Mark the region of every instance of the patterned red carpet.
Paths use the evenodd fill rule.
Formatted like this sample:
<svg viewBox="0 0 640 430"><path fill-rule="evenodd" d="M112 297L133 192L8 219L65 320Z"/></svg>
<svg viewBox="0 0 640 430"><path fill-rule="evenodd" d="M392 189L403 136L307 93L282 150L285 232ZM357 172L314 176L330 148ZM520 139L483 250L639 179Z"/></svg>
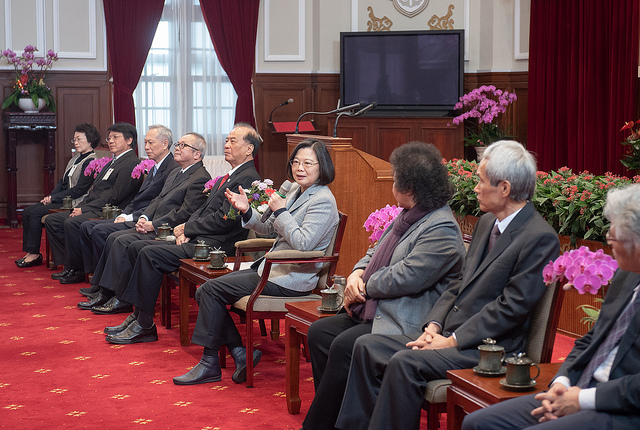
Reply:
<svg viewBox="0 0 640 430"><path fill-rule="evenodd" d="M299 429L313 395L313 387L310 364L302 362L300 389L302 404L301 415L287 414L284 396L285 385L284 346L283 340L258 339L257 345L263 352L262 360L256 369L255 388L248 389L231 381L231 369L224 369L222 382L192 386L175 386L171 378L184 373L199 361L202 350L200 346L180 347L177 326L170 330L158 327L159 342L131 345L113 345L104 341L103 327L119 324L127 315L102 316L78 309L75 304L83 299L76 290L89 284L62 285L50 278L51 271L42 266L29 269L17 269L13 261L24 255L21 251L22 229L2 229L0 245L0 307L0 427L11 429L71 428L228 429ZM572 345L565 342L563 356ZM194 301L192 313L198 312Z"/></svg>

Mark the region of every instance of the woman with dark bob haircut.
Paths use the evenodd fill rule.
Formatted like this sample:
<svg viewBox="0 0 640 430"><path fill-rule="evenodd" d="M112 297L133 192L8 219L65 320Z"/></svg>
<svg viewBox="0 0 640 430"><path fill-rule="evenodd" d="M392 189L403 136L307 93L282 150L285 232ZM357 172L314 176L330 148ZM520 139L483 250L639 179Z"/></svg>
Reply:
<svg viewBox="0 0 640 430"><path fill-rule="evenodd" d="M335 198L326 185L334 179L335 173L332 161L324 144L316 139L308 139L298 143L287 164L287 174L294 183L284 198L274 192L269 201L269 208L274 212L265 222L261 222L262 215L250 206L245 192L240 186L238 194L228 190L224 193L233 206L243 214L242 221L243 227L249 228L262 235L277 233L275 242L270 251L324 251L329 244L338 223L338 213ZM235 370L231 379L236 383L246 382L246 351L239 333L228 311L226 306L252 293L260 280L264 266L264 261L255 267L230 273L205 283L196 292L196 299L199 305L199 313L191 342L205 347L199 363L186 374L172 379L176 385L190 385L220 381L222 376L218 354L221 345L226 345L235 363ZM307 295L317 284L322 264L277 264L272 267L262 295L289 297ZM254 367L261 358L261 352L254 349L252 358Z"/></svg>
<svg viewBox="0 0 640 430"><path fill-rule="evenodd" d="M68 163L62 177L52 192L38 203L25 208L22 218L23 230L23 251L27 253L25 256L15 261L16 265L21 268L37 266L42 265L42 256L40 252L42 229L42 217L48 214L50 209L57 209L62 207L62 198L69 196L73 199L72 204L74 208L83 200L92 184L94 179L93 175L84 176L84 172L90 161L96 158L93 149L97 147L100 141L100 132L91 124L83 123L75 127L74 136L71 142L74 146L74 155Z"/></svg>
<svg viewBox="0 0 640 430"><path fill-rule="evenodd" d="M347 280L344 297L344 310L333 316L316 321L309 327L308 340L316 393L303 424L303 429L319 429L334 428L341 405L350 365L353 346L358 337L368 334L406 334L420 332L425 319L434 304L451 280L457 278L460 273L465 252L460 231L447 202L453 191L441 155L435 147L421 142L410 142L395 149L390 158L394 176L393 193L398 203L403 209L382 235L378 243L356 264Z"/></svg>

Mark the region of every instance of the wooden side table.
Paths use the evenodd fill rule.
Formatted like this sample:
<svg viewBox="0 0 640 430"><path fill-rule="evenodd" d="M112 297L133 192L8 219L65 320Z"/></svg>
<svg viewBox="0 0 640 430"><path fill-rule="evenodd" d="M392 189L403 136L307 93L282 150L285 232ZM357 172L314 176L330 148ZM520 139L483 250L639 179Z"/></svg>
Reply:
<svg viewBox="0 0 640 430"><path fill-rule="evenodd" d="M4 128L7 134L6 153L7 189L7 211L6 224L17 229L17 165L16 150L18 142L18 131L39 132L44 131L44 163L43 167L44 175L44 195L48 195L54 187L55 149L56 113L42 113L32 114L12 112L5 112L4 117Z"/></svg>
<svg viewBox="0 0 640 430"><path fill-rule="evenodd" d="M211 261L196 261L192 259L180 259L181 265L179 269L179 307L180 329L180 342L182 346L190 346L189 325L189 300L191 290L211 279L213 279L231 272L231 268L221 269L208 269L207 267ZM233 259L229 259L227 266L232 267L233 263Z"/></svg>
<svg viewBox="0 0 640 430"><path fill-rule="evenodd" d="M301 400L299 396L300 344L304 336L307 336L308 329L313 322L335 314L332 313L322 313L317 309L321 304L321 300L314 300L310 301L305 301L291 302L284 304L288 311L285 317L285 351L286 373L286 390L285 397L289 414L297 414L300 412Z"/></svg>
<svg viewBox="0 0 640 430"><path fill-rule="evenodd" d="M447 370L447 378L453 382L447 389L447 430L459 430L465 415L499 402L524 395L545 391L560 367L561 363L540 363L540 375L536 380L537 384L534 389L522 392L510 391L504 388L499 382L502 377L486 377L478 375L470 369Z"/></svg>

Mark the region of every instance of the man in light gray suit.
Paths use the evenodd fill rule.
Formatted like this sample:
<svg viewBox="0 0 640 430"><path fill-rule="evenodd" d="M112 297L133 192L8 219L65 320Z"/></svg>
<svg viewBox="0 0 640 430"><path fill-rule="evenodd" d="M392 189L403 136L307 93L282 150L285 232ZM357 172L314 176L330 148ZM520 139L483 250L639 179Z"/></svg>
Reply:
<svg viewBox="0 0 640 430"><path fill-rule="evenodd" d="M479 357L477 346L487 337L494 339L509 354L524 350L530 312L546 290L541 273L545 264L557 257L559 249L558 235L535 210L530 200L535 190L536 162L523 146L513 141L500 141L488 147L478 168L478 183L475 189L481 209L487 213L477 222L466 260L462 278L451 282L424 321L424 332L411 335L364 335L356 341L347 385L336 427L343 429L418 429L425 387L430 380L445 378L448 369L470 368L477 364Z"/></svg>

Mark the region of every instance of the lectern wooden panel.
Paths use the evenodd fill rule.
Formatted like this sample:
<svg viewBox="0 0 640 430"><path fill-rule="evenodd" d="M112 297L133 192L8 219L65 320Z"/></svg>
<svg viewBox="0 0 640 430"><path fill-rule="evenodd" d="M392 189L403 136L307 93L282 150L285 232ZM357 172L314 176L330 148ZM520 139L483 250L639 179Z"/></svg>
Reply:
<svg viewBox="0 0 640 430"><path fill-rule="evenodd" d="M388 204L396 204L392 191L393 180L390 163L353 147L349 138L334 138L326 136L287 134L288 151L289 155L298 143L307 138L313 138L321 140L326 145L336 170L336 179L329 187L335 196L339 210L347 214L349 218L347 223L336 274L347 276L351 271L354 265L364 254L369 244L368 239L370 234L364 230L363 225L370 213Z"/></svg>

